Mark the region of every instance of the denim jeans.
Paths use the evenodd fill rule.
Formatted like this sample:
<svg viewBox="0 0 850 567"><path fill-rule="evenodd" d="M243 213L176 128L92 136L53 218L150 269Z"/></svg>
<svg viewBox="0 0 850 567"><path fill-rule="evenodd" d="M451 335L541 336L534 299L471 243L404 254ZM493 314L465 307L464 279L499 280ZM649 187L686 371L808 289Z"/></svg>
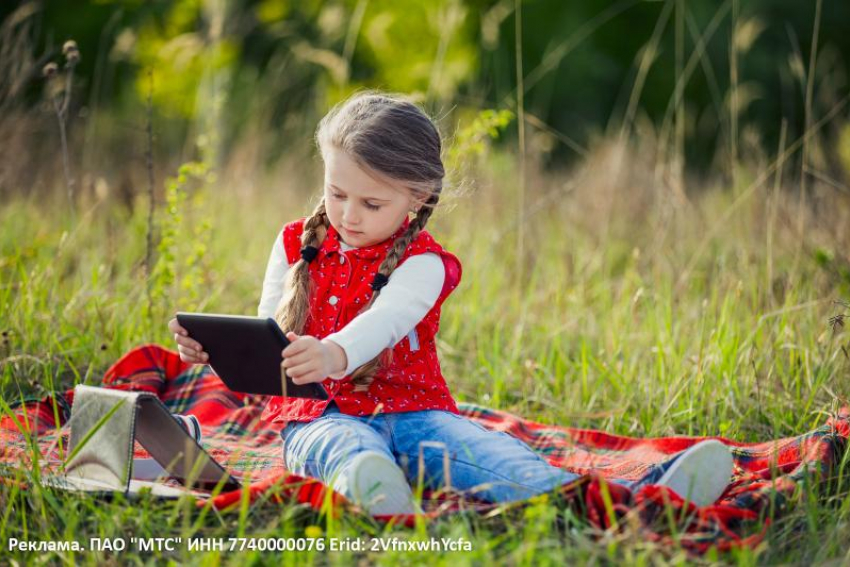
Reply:
<svg viewBox="0 0 850 567"><path fill-rule="evenodd" d="M489 502L507 502L525 499L554 489L581 476L549 464L545 459L520 440L504 432L492 431L462 416L441 410L431 410L383 414L361 417L341 413L332 401L322 416L311 422L290 422L282 431L285 467L293 473L318 479L346 497L351 498L348 479L352 457L361 451L370 450L380 452L399 464L412 486L416 487L421 473L424 486L434 489L443 488L447 484ZM632 487L649 479L645 478L638 482L622 479L609 479L612 482ZM650 476L657 477L662 471L652 470Z"/></svg>

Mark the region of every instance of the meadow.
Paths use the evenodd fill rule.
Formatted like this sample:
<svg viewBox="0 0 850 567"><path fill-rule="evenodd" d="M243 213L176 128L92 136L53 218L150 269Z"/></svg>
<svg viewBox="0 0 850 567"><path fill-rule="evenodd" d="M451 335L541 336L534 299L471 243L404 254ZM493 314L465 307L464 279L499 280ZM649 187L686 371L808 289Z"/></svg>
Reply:
<svg viewBox="0 0 850 567"><path fill-rule="evenodd" d="M255 314L270 246L284 223L309 213L318 198L322 165L311 147L314 107L364 85L415 91L439 110L452 176L428 229L464 264L461 284L443 307L438 343L444 376L458 401L475 402L542 422L633 436L716 435L748 443L798 435L819 427L850 399L850 187L850 140L840 46L805 58L799 45L777 73L789 78L800 116L782 116L775 137L744 119L758 97L738 74L737 58L766 73L759 36L777 32L764 2L743 16L734 0L691 12L685 2L587 2L576 29L550 46L527 41L537 67L513 69L514 45L523 59L522 38L509 35L522 2L490 2L480 24L446 28L432 36L435 59L414 33L394 38L405 57L422 64L395 67L389 49L379 50L387 13L330 2L321 13L274 12L275 2L263 2L258 26L224 38L273 47L270 57L247 50L241 66L213 23L226 20L221 2L177 2L151 8L168 25L148 27L146 8L136 8L124 34L106 9L88 7L88 19L99 22L78 69L91 98L59 114L71 84L35 96L11 81L0 85L0 414L11 415L14 404L83 384L98 385L106 369L126 351L145 342L174 346L165 324L176 310ZM406 529L348 513L337 519L301 505L261 501L222 513L196 508L193 500L95 499L44 488L0 482L0 564L145 564L167 560L182 564L685 564L850 564L850 453L845 453L826 479L800 486L758 547L691 557L679 546L655 545L629 529L601 533L544 498L487 517L461 513ZM473 550L422 554L414 551L253 552L6 553L9 538L76 541L131 535L189 537L465 538ZM562 58L588 77L598 62L613 60L605 41L620 50L629 75L609 74L622 90L615 106L598 115L608 98L556 84ZM7 35L41 8L28 3L4 22L0 70L28 77L38 58L27 34ZM557 20L531 6L526 27L540 31ZM728 77L712 75L711 42L720 43ZM634 35L625 9L636 4L651 16ZM486 60L479 82L456 71L478 56ZM427 22L465 21L458 1ZM219 127L245 118L240 135L216 140ZM570 125L574 118L598 123L578 142ZM196 114L166 119L187 100L197 101ZM226 107L213 85L218 79L236 94ZM701 71L711 79L697 85L697 105L685 92ZM556 126L528 110L547 105ZM48 25L65 17L61 10L46 7ZM817 39L824 2L818 0L813 31ZM837 19L822 18L835 43ZM723 23L732 38L711 39ZM763 89L761 99L773 105L780 98ZM355 50L358 34L375 43ZM357 26L343 26L350 7ZM398 19L418 31L422 21ZM664 67L652 85L652 66ZM117 85L136 94L122 99ZM612 20L620 35L602 27Z"/></svg>
<svg viewBox="0 0 850 567"><path fill-rule="evenodd" d="M829 412L848 402L846 335L842 323L849 282L839 246L846 244L847 208L831 188L814 188L819 214L801 206L778 174L774 158L740 169L738 187L711 186L694 195L660 194L642 149L603 142L581 166L564 172L542 172L532 163L526 165L524 216L517 215L518 161L512 153L493 150L481 157L474 176L434 217L431 229L464 264L462 284L445 307L439 339L444 372L457 398L511 411L541 422L592 428L633 436L719 435L746 442L796 435L823 424ZM167 230L157 255L174 268L168 277L144 274L148 213L143 200L131 212L104 193L84 203L72 220L61 194L50 204L21 197L0 208L0 303L3 307L2 389L4 413L20 396L38 396L82 382L97 385L106 367L130 347L148 342L171 344L164 322L177 309L254 314L270 242L284 221L306 213L315 197L320 164L313 159L298 175L276 176L248 189L225 177L181 185L184 196L158 219ZM337 521L295 505L260 504L224 515L197 512L188 499L172 503L115 499L107 502L34 487L26 491L0 485L3 507L0 540L36 533L42 539L80 539L166 531L183 536L295 536L310 528L341 537L370 534L411 536L403 528L384 528L360 516ZM593 534L580 528L558 535L558 507L542 503L491 518L455 516L415 528L417 536L466 537L475 550L428 557L438 563L681 562L687 555L619 534ZM800 491L788 512L777 519L762 546L716 558L736 564L838 560L849 552L847 455L830 482ZM285 563L370 561L415 563L423 558L415 552L342 552L326 556L289 554L273 559ZM179 557L178 561L202 564L273 561L271 557L211 553ZM72 561L66 557L27 557L27 562ZM107 556L90 553L76 559L100 564ZM121 562L150 559L121 555Z"/></svg>

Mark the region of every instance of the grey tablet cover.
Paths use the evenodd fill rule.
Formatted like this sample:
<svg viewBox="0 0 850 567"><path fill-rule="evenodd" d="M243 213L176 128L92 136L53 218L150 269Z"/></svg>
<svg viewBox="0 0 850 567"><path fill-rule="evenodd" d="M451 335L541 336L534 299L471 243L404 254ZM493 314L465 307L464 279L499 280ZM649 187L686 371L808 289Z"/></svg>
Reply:
<svg viewBox="0 0 850 567"><path fill-rule="evenodd" d="M70 426L69 458L65 464L64 476L54 479L50 484L61 488L91 492L119 492L131 493L145 485L157 487L153 494L172 497L180 491L161 485L132 481L133 446L135 440L173 477L189 488L210 490L219 485L225 490L239 489L240 483L209 455L181 425L156 396L147 392L137 392L79 385L75 387Z"/></svg>

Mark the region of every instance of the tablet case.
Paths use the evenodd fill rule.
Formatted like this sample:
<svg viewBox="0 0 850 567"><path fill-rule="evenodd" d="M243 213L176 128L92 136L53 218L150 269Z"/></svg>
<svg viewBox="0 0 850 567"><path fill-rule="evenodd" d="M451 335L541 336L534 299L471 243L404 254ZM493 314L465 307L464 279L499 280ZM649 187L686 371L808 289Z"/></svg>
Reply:
<svg viewBox="0 0 850 567"><path fill-rule="evenodd" d="M145 392L135 392L76 385L70 425L71 429L68 456L64 469L64 475L48 479L51 485L70 490L92 492L120 492L132 495L147 486L158 496L178 496L194 488L211 490L220 485L222 491L240 488L240 483L207 453L155 395ZM134 440L140 443L171 477L179 481L186 489L180 489L157 483L132 480Z"/></svg>
<svg viewBox="0 0 850 567"><path fill-rule="evenodd" d="M287 376L283 375L281 352L289 343L276 321L272 318L214 314L177 312L176 316L179 324L187 330L190 336L201 344L209 356L209 364L229 389L238 392L265 395L285 396L324 400L329 396L320 383L297 385Z"/></svg>

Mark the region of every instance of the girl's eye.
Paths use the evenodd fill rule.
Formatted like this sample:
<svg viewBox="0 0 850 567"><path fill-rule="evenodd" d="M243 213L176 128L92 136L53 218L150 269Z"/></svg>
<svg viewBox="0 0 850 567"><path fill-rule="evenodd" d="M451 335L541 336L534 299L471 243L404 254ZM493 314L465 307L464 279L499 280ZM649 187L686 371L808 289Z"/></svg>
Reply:
<svg viewBox="0 0 850 567"><path fill-rule="evenodd" d="M375 211L380 210L381 206L373 204L366 202L364 202L366 208L370 210ZM336 200L343 200L347 197L341 193L332 192L331 197Z"/></svg>

